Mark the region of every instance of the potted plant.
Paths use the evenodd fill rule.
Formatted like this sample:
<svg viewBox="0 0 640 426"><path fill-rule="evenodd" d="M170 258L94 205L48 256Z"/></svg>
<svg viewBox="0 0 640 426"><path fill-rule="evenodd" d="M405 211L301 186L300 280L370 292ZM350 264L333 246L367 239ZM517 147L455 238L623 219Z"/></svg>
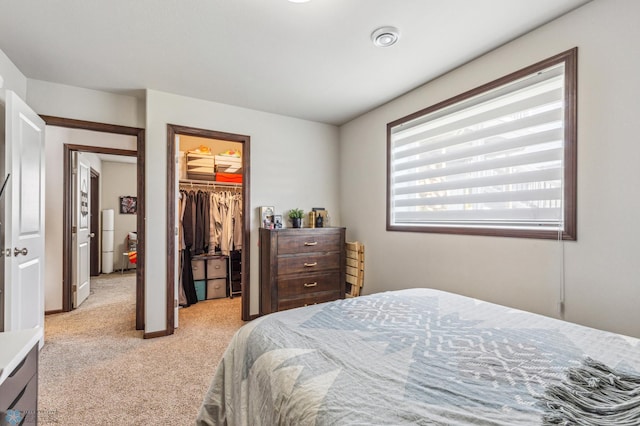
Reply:
<svg viewBox="0 0 640 426"><path fill-rule="evenodd" d="M290 210L288 216L292 223L292 227L295 228L301 228L302 226L302 219L304 215L304 213L302 209L295 208Z"/></svg>

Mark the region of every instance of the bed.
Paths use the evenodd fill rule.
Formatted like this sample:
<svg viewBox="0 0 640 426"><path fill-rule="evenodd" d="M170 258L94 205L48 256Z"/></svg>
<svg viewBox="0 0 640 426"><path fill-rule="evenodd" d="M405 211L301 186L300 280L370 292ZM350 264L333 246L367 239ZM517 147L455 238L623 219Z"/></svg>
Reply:
<svg viewBox="0 0 640 426"><path fill-rule="evenodd" d="M585 363L603 367L602 380L587 376L585 387L597 382L609 387L627 387L612 394L616 398L623 398L624 412L606 422L604 413L595 413L595 424L640 424L640 343L638 339L606 332L446 292L423 288L380 293L271 314L248 323L236 333L217 368L196 422L202 425L324 425L365 424L406 425L410 424L487 425L561 424L557 412L571 413L574 408L563 405L572 371L584 376ZM595 394L584 390L574 393L582 397Z"/></svg>

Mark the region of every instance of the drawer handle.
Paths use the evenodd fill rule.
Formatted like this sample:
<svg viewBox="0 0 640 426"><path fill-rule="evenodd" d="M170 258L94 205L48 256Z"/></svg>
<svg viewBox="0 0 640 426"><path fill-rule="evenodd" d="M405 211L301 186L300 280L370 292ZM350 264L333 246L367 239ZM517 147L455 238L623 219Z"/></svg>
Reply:
<svg viewBox="0 0 640 426"><path fill-rule="evenodd" d="M24 395L28 387L29 383L27 383L27 384L16 397L13 402L12 402L8 408L11 410L12 409L19 403L21 399Z"/></svg>
<svg viewBox="0 0 640 426"><path fill-rule="evenodd" d="M314 283L304 283L304 287L307 287L308 288L317 286L318 283L316 282L312 282Z"/></svg>
<svg viewBox="0 0 640 426"><path fill-rule="evenodd" d="M318 242L316 241L312 242L304 242L304 245L307 246L314 246L318 244Z"/></svg>
<svg viewBox="0 0 640 426"><path fill-rule="evenodd" d="M9 377L12 377L18 373L19 371L24 365L26 363L27 357L26 357L20 361L20 362L14 369L10 374Z"/></svg>
<svg viewBox="0 0 640 426"><path fill-rule="evenodd" d="M306 263L305 261L304 266L307 267L313 267L317 265L317 262L310 263Z"/></svg>

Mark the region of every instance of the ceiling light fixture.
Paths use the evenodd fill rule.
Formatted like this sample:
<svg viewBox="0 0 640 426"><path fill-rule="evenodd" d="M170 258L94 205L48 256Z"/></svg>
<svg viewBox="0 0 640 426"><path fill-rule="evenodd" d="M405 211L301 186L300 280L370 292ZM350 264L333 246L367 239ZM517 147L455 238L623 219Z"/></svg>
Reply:
<svg viewBox="0 0 640 426"><path fill-rule="evenodd" d="M399 30L397 28L389 26L384 26L386 27L381 27L373 31L371 35L371 39L375 46L380 47L389 47L395 44L398 40L400 36Z"/></svg>
<svg viewBox="0 0 640 426"><path fill-rule="evenodd" d="M296 3L305 3L311 0L289 0L289 2Z"/></svg>

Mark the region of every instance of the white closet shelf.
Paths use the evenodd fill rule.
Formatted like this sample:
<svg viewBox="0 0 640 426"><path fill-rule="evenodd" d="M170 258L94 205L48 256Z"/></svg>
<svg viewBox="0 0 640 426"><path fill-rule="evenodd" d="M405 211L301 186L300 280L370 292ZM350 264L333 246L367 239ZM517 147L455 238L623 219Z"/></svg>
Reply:
<svg viewBox="0 0 640 426"><path fill-rule="evenodd" d="M214 162L216 167L216 171L220 172L235 173L242 173L242 159L238 157L230 157L226 156L216 155L214 158Z"/></svg>

